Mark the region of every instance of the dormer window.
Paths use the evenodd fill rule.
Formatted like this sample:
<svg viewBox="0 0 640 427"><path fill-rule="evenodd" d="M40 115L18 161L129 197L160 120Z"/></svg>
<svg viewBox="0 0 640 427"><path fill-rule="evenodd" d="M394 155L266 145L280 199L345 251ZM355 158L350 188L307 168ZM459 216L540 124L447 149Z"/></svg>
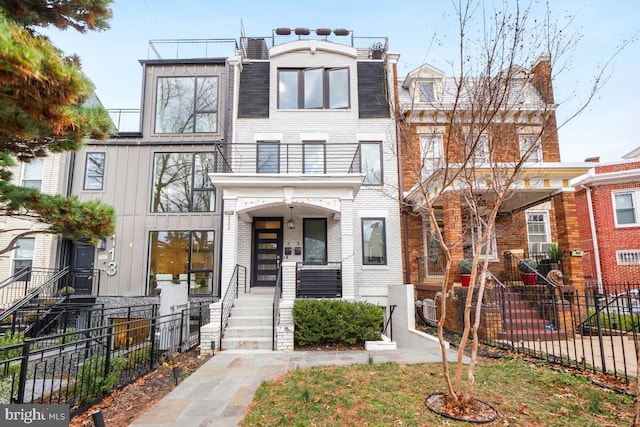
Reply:
<svg viewBox="0 0 640 427"><path fill-rule="evenodd" d="M419 102L433 102L436 100L435 93L435 86L433 82L419 82L417 83L419 94Z"/></svg>
<svg viewBox="0 0 640 427"><path fill-rule="evenodd" d="M278 69L278 109L342 109L349 108L349 68L310 68L308 69Z"/></svg>
<svg viewBox="0 0 640 427"><path fill-rule="evenodd" d="M155 132L172 134L187 133L212 133L217 131L218 111L218 79L215 75L205 77L160 77L157 81L156 115L155 120Z"/></svg>

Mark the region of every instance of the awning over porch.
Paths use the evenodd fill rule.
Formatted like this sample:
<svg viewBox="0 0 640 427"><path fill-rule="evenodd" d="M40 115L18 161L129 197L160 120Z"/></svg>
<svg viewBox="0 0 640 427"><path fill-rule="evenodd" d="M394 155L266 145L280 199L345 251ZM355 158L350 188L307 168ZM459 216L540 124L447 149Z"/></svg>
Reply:
<svg viewBox="0 0 640 427"><path fill-rule="evenodd" d="M548 162L546 163L534 163L524 166L519 174L518 180L512 185L512 194L505 199L499 209L499 213L517 212L534 206L549 200L555 195L564 192L574 192L569 181L587 172L594 165L589 163L574 163ZM405 200L412 203L415 212L426 208L429 198L434 208L442 208L443 201L438 196L441 187L439 179L433 179L433 173L425 178L421 184L417 184L404 193ZM476 178L477 186L476 191L481 200L489 204L495 193L489 184L494 172L488 166L478 166L474 171ZM460 180L444 189L442 193L465 190L465 184ZM455 165L450 165L450 170L455 170ZM502 164L495 167L502 168ZM508 166L504 165L506 171Z"/></svg>

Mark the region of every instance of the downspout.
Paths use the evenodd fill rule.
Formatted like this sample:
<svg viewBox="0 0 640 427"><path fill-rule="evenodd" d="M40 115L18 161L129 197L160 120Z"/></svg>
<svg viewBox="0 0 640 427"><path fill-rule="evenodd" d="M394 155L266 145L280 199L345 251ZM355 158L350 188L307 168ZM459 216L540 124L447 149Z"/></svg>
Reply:
<svg viewBox="0 0 640 427"><path fill-rule="evenodd" d="M601 295L603 293L602 282L602 278L600 260L598 241L596 232L594 215L592 201L591 192L591 188L584 185L580 185L586 192L590 226L592 242L594 250L594 254L596 271L596 275L598 287L598 291Z"/></svg>

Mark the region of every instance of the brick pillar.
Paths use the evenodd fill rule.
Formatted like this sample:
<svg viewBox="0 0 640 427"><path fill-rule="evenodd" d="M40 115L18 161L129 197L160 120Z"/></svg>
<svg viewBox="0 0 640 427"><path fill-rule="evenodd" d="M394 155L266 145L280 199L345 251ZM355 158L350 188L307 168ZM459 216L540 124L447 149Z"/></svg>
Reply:
<svg viewBox="0 0 640 427"><path fill-rule="evenodd" d="M457 266L459 261L464 257L462 241L463 234L462 215L462 207L460 194L451 190L443 195L443 210L444 236L445 244L450 247L452 266L447 284L450 288L456 280L458 282L458 270Z"/></svg>
<svg viewBox="0 0 640 427"><path fill-rule="evenodd" d="M582 257L571 256L569 251L581 249L581 245L576 208L575 193L571 192L563 192L553 197L558 237L558 247L563 253L564 280L565 284L573 285L579 294L584 293L585 284Z"/></svg>

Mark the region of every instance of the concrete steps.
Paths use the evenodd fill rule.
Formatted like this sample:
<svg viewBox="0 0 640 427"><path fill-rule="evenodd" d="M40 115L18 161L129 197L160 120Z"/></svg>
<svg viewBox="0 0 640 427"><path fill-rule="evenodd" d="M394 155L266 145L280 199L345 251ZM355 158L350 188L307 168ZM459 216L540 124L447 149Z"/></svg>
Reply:
<svg viewBox="0 0 640 427"><path fill-rule="evenodd" d="M223 332L222 343L222 350L272 350L272 318L273 288L266 288L259 289L253 288L251 293L245 294L240 294L235 301L226 327Z"/></svg>

